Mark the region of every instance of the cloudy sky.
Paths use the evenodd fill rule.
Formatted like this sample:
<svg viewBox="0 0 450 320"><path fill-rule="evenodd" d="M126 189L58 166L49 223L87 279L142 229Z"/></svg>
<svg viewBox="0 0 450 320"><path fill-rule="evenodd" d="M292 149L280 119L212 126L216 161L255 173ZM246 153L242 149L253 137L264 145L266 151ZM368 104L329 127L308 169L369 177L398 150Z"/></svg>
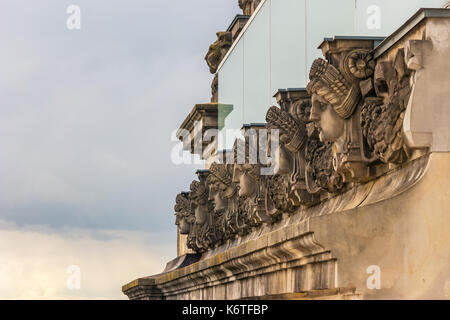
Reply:
<svg viewBox="0 0 450 320"><path fill-rule="evenodd" d="M216 39L215 32L225 30L239 10L236 0L3 0L0 4L0 261L0 299L37 298L124 298L120 286L138 277L161 272L165 263L176 256L176 229L174 225L173 208L176 193L187 189L194 178L195 166L171 164L172 134L195 104L209 101L211 76L203 59L208 47ZM81 8L81 30L67 30L67 8L73 4ZM71 291L67 286L68 268L73 265L80 267L81 289Z"/></svg>

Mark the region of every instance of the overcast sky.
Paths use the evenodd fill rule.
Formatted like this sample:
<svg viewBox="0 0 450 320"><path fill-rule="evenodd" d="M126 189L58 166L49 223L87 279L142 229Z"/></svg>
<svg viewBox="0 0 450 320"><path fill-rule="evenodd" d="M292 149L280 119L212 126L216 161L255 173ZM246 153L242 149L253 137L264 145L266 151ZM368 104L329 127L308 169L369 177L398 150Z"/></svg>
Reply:
<svg viewBox="0 0 450 320"><path fill-rule="evenodd" d="M0 249L0 298L122 298L119 286L139 276L147 276L162 270L166 261L176 256L176 230L173 213L174 200L177 193L188 189L197 167L191 166L177 166L171 163L170 154L172 148L171 133L178 127L195 104L209 101L212 76L204 60L208 47L216 38L215 32L225 30L239 10L237 0L1 0L0 5ZM82 277L81 290L71 291L66 288L66 267L73 264L80 266ZM81 8L81 30L67 30L67 7L73 3Z"/></svg>

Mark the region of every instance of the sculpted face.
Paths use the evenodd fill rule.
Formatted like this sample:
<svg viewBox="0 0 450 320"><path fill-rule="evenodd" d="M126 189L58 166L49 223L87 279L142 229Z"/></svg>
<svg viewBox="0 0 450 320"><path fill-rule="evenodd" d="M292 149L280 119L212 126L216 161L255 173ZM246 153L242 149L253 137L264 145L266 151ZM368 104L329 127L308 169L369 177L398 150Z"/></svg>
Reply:
<svg viewBox="0 0 450 320"><path fill-rule="evenodd" d="M227 208L227 203L228 201L221 196L223 195L219 192L217 192L214 197L215 209L217 211L221 211Z"/></svg>
<svg viewBox="0 0 450 320"><path fill-rule="evenodd" d="M196 205L195 210L195 222L200 225L202 225L206 223L207 216L208 212L205 205Z"/></svg>
<svg viewBox="0 0 450 320"><path fill-rule="evenodd" d="M256 185L253 180L248 174L249 173L244 172L241 176L239 182L240 187L239 196L246 197L250 197L255 194L255 189Z"/></svg>
<svg viewBox="0 0 450 320"><path fill-rule="evenodd" d="M212 200L214 203L214 209L216 212L225 210L228 206L228 201L229 200L224 197L224 190L227 187L220 183L215 183L214 185L210 186L210 191L209 200Z"/></svg>
<svg viewBox="0 0 450 320"><path fill-rule="evenodd" d="M344 121L335 111L331 104L327 102L324 98L319 95L314 93L312 96L312 105L310 118L316 125L320 133L320 140L323 142L334 142L338 140L345 132Z"/></svg>
<svg viewBox="0 0 450 320"><path fill-rule="evenodd" d="M293 166L293 162L292 155L285 147L281 145L279 149L279 161L278 166L279 164L278 171L275 173L282 175L290 174L292 170Z"/></svg>
<svg viewBox="0 0 450 320"><path fill-rule="evenodd" d="M185 235L190 233L190 225L185 218L181 218L178 224L179 229L180 233L180 234Z"/></svg>
<svg viewBox="0 0 450 320"><path fill-rule="evenodd" d="M282 133L279 138L279 143L276 145L278 146L275 153L276 157L269 159L269 163L272 167L275 163L271 162L276 160L276 166L274 166L275 170L274 174L284 175L291 174L293 166L293 161L294 161L292 153L287 149L285 145L290 141L290 137L286 134ZM273 147L271 134L268 138L268 144Z"/></svg>
<svg viewBox="0 0 450 320"><path fill-rule="evenodd" d="M194 217L193 215L191 203L189 199L189 194L184 192L177 195L176 199L175 212L176 219L175 223L178 227L181 234L185 235L190 233Z"/></svg>
<svg viewBox="0 0 450 320"><path fill-rule="evenodd" d="M233 178L233 182L240 184L239 185L239 197L252 197L256 192L258 184L248 173L254 169L252 165L244 164L246 165L236 165Z"/></svg>

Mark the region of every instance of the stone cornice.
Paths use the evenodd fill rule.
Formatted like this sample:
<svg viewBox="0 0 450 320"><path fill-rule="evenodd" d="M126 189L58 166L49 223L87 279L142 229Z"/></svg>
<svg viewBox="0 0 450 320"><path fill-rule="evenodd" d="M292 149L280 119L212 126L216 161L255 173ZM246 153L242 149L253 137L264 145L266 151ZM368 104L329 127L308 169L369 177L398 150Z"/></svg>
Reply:
<svg viewBox="0 0 450 320"><path fill-rule="evenodd" d="M207 130L211 129L220 130L224 125L224 120L232 110L232 106L212 102L210 103L196 104L192 110L183 122L175 135L179 140L183 141L184 136L182 130L186 130L190 135L191 140L190 146L187 142L184 147L184 149L189 151L195 153L193 142L197 139L202 140L202 150L204 150L211 144L216 142L214 141L204 141L203 136ZM194 127L196 122L201 123L202 132L195 132ZM201 135L201 137L196 137L193 135ZM200 156L204 157L201 153Z"/></svg>
<svg viewBox="0 0 450 320"><path fill-rule="evenodd" d="M232 22L228 28L227 31L232 33L232 36L233 42L235 41L243 29L250 18L250 16L246 15L236 15Z"/></svg>
<svg viewBox="0 0 450 320"><path fill-rule="evenodd" d="M378 58L382 55L392 47L404 37L412 32L413 29L417 27L423 21L429 18L450 18L450 9L428 8L422 8L402 25L402 26L389 36L374 50L374 58Z"/></svg>
<svg viewBox="0 0 450 320"><path fill-rule="evenodd" d="M190 132L194 129L194 123L197 121L202 121L205 127L214 129L218 128L217 118L218 114L218 103L206 103L202 104L196 104L181 125L179 129L184 129ZM177 138L182 138L177 131Z"/></svg>
<svg viewBox="0 0 450 320"><path fill-rule="evenodd" d="M303 212L271 226L267 226L261 230L257 230L246 236L229 242L217 248L203 254L201 260L176 270L151 277L138 279L127 284L122 287L123 292L131 298L138 298L143 290L153 294L160 292L160 297L171 298L186 294L191 298L189 292L194 291L256 277L264 277L268 275L295 269L301 269L299 277L307 277L312 275L302 273L309 269L306 265L317 266L312 282L305 282L306 287L292 289L294 293L319 289L332 289L338 287L334 277L336 259L332 252L321 244L314 235L314 225L327 216L338 215L353 209L368 207L385 200L394 198L404 193L420 181L427 171L430 161L429 156L423 156L409 164L398 168L376 181L367 183L328 200L318 206L310 208ZM267 291L259 294L249 289L247 295L233 298L242 298L274 294L284 294L289 292ZM193 288L192 283L197 284Z"/></svg>
<svg viewBox="0 0 450 320"><path fill-rule="evenodd" d="M313 234L309 230L308 222L302 222L264 235L219 253L209 253L205 258L198 262L172 272L156 276L151 279L145 278L136 280L122 287L123 292L133 298L138 293L144 289L156 292L160 291L164 297L176 296L193 290L189 283L196 282L196 289L207 288L215 285L233 282L248 278L272 274L291 268L300 268L309 264L319 265L323 263L322 271L317 273L316 283L310 283L305 291L321 288L334 288L335 260L327 250L316 241ZM258 288L248 288L248 292L245 297L258 296ZM273 289L265 291L265 295L286 293ZM312 268L302 268L305 275L311 272ZM227 299L244 298L228 296Z"/></svg>
<svg viewBox="0 0 450 320"><path fill-rule="evenodd" d="M290 88L286 89L280 89L277 91L273 97L277 99L277 103L281 105L281 102L292 102L301 99L307 99L311 98L307 91L306 88Z"/></svg>
<svg viewBox="0 0 450 320"><path fill-rule="evenodd" d="M318 49L322 50L323 55L328 61L331 54L340 52L344 51L348 51L356 48L372 50L383 40L386 38L384 37L368 37L346 36L336 36L332 38L325 38L318 48Z"/></svg>

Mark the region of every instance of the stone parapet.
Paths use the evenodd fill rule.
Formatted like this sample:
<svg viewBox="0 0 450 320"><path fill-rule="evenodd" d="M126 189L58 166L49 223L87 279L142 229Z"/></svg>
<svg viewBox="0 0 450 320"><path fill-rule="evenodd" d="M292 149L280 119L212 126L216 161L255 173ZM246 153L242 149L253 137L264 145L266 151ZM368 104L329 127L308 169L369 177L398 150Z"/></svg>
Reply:
<svg viewBox="0 0 450 320"><path fill-rule="evenodd" d="M447 266L449 259L449 240L447 235L450 218L445 210L450 206L450 198L443 194L436 196L439 189L450 190L450 184L448 180L450 154L434 154L415 160L411 166L399 168L377 181L368 183L357 190L351 190L307 211L261 229L204 253L199 261L188 266L150 278L139 279L124 286L123 291L132 299L243 299L259 297L271 298L345 298L335 294L325 294L341 289L351 293L347 298L368 298L372 299L397 298L407 299L422 298L445 298L446 283L450 277ZM367 267L378 264L382 273L382 290L371 290L367 288Z"/></svg>

